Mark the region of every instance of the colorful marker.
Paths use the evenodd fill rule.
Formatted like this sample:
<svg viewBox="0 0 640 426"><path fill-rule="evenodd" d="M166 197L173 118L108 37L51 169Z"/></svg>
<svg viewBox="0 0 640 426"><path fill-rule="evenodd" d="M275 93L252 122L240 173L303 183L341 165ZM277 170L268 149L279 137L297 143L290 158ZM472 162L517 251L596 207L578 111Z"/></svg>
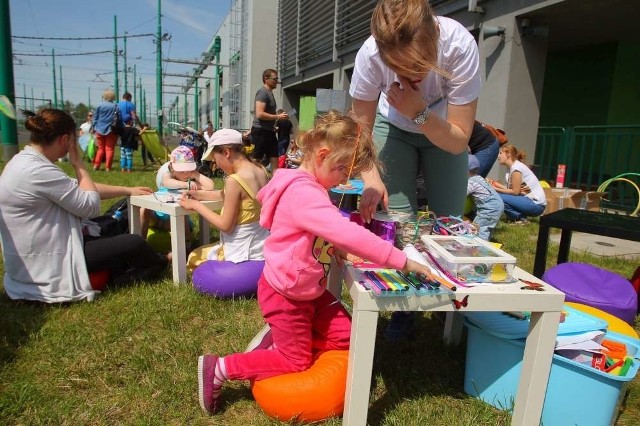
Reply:
<svg viewBox="0 0 640 426"><path fill-rule="evenodd" d="M384 271L380 271L379 274L380 275L386 280L387 280L398 287L401 291L405 291L409 289L409 286L400 280L393 272L386 270Z"/></svg>
<svg viewBox="0 0 640 426"><path fill-rule="evenodd" d="M393 289L387 285L387 284L382 281L379 280L372 271L364 271L365 276L375 285L379 287L382 291L392 291Z"/></svg>

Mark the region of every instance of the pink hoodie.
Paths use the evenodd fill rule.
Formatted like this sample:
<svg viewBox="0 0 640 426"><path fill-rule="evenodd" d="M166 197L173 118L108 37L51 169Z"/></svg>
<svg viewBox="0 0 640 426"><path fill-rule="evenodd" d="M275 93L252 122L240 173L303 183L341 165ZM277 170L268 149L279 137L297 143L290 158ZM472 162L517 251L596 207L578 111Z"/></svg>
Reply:
<svg viewBox="0 0 640 426"><path fill-rule="evenodd" d="M264 245L265 266L264 271L265 278L275 290L287 297L297 300L311 300L320 296L326 288L330 257L333 250L332 244L346 251L378 264L385 265L397 269L404 268L406 261L406 255L391 244L343 216L331 202L326 189L319 184L313 175L297 169L278 169L269 183L258 192L257 198L262 204L260 224L271 231Z"/></svg>

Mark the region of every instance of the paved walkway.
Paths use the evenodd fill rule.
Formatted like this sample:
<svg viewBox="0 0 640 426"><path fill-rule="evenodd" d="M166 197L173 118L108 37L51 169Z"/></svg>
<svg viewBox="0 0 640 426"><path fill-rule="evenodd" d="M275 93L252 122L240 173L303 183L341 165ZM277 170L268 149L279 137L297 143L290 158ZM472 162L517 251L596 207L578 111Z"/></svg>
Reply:
<svg viewBox="0 0 640 426"><path fill-rule="evenodd" d="M583 251L598 256L614 256L626 258L640 258L640 242L636 242L584 233L577 232L573 232L571 242L571 251ZM560 239L560 233L550 235L550 240L555 243L559 243Z"/></svg>

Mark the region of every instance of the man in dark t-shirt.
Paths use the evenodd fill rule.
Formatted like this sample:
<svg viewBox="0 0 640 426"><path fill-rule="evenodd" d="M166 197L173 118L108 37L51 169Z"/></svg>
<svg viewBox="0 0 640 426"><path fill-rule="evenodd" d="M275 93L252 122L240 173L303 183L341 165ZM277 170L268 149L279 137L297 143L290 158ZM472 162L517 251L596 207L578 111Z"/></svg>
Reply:
<svg viewBox="0 0 640 426"><path fill-rule="evenodd" d="M275 126L277 135L278 143L278 152L279 156L286 154L290 142L292 129L293 125L289 119L285 119L281 120L277 120ZM284 112L281 108L276 113L280 114Z"/></svg>
<svg viewBox="0 0 640 426"><path fill-rule="evenodd" d="M273 171L277 170L278 160L278 142L275 132L274 127L276 120L284 120L288 119L288 114L284 112L276 115L276 102L272 91L277 87L278 81L277 71L273 69L266 69L262 75L263 86L257 92L255 98L255 117L252 125L251 134L251 140L254 145L252 156L259 161L263 161L268 160Z"/></svg>

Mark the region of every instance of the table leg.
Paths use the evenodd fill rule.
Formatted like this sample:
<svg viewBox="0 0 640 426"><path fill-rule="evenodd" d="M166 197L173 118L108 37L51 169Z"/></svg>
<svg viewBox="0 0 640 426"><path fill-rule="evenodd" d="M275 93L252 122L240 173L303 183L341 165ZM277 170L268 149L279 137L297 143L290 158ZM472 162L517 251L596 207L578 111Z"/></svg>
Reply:
<svg viewBox="0 0 640 426"><path fill-rule="evenodd" d="M537 277L537 278L541 278L546 268L546 262L549 238L549 226L543 223L545 218L541 218L540 222L537 243L533 271L533 275Z"/></svg>
<svg viewBox="0 0 640 426"><path fill-rule="evenodd" d="M558 254L557 259L557 264L563 263L567 262L571 243L572 231L567 229L562 229L560 242Z"/></svg>
<svg viewBox="0 0 640 426"><path fill-rule="evenodd" d="M375 345L376 332L378 317L378 311L357 311L357 301L354 301L350 346L348 365L344 412L343 417L343 426L365 426L367 418Z"/></svg>
<svg viewBox="0 0 640 426"><path fill-rule="evenodd" d="M456 345L460 344L462 337L463 327L464 323L462 314L455 312L446 312L444 331L443 338L444 342L449 345Z"/></svg>
<svg viewBox="0 0 640 426"><path fill-rule="evenodd" d="M201 215L199 215L200 239L201 245L205 245L210 243L210 226L208 221L204 219Z"/></svg>
<svg viewBox="0 0 640 426"><path fill-rule="evenodd" d="M338 299L341 299L341 295L343 276L345 272L345 268L338 266L334 256L332 256L330 266L329 273L327 279L327 290L332 294Z"/></svg>
<svg viewBox="0 0 640 426"><path fill-rule="evenodd" d="M560 311L556 312L532 312L528 336L526 341L521 373L512 418L512 425L539 425L550 372L560 317Z"/></svg>
<svg viewBox="0 0 640 426"><path fill-rule="evenodd" d="M173 261L172 259L173 278L175 284L186 282L186 263L185 220L185 216L181 215L182 216L170 216L171 234L171 242Z"/></svg>
<svg viewBox="0 0 640 426"><path fill-rule="evenodd" d="M130 202L128 205L129 231L130 234L141 234L141 225L140 212L141 208L139 206L133 205Z"/></svg>

